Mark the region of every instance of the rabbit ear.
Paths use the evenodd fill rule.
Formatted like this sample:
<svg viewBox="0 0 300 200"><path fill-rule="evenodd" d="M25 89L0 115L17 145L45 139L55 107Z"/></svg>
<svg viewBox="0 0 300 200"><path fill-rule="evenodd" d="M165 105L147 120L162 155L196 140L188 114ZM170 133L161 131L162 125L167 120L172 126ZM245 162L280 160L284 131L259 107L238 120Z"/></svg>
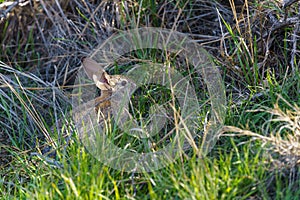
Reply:
<svg viewBox="0 0 300 200"><path fill-rule="evenodd" d="M105 71L100 75L102 76L98 77L95 75L93 75L93 79L97 87L102 90L110 90L111 88L110 84L109 83L110 77Z"/></svg>
<svg viewBox="0 0 300 200"><path fill-rule="evenodd" d="M92 59L87 57L82 60L83 67L87 75L90 79L93 79L93 75L100 76L104 71L102 67L95 61Z"/></svg>
<svg viewBox="0 0 300 200"><path fill-rule="evenodd" d="M83 66L84 69L88 77L93 80L97 87L102 90L108 90L111 88L109 84L110 77L103 69L98 63L90 58L84 58L82 62Z"/></svg>

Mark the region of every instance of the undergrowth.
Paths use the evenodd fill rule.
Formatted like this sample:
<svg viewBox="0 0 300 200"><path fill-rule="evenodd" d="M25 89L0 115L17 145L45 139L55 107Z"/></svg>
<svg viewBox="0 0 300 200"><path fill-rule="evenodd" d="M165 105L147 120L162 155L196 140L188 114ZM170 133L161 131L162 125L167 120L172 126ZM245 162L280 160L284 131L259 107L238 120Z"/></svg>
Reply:
<svg viewBox="0 0 300 200"><path fill-rule="evenodd" d="M299 24L297 4L281 4L276 1L246 1L242 3L235 1L186 1L182 0L170 1L25 1L7 11L8 7L1 7L6 13L4 18L0 12L0 44L0 195L4 199L211 199L299 199L299 128L300 82L297 31ZM227 95L227 109L225 125L221 130L216 145L205 157L201 155L201 141L196 141L196 146L183 154L179 159L160 170L140 173L113 169L105 165L89 153L72 127L72 119L70 115L73 84L82 58L88 56L95 48L116 31L145 26L160 27L176 30L185 33L200 44L212 55L222 75ZM140 62L155 61L176 66L184 76L189 75L189 66L186 61L160 51L149 50L146 57L137 51L127 56L131 59L131 63L122 61L114 63L109 73L116 74L128 71L128 66ZM147 111L154 99L160 97L160 101L164 103L170 100L170 91L160 86L150 85L133 94L132 99L139 107L136 117L147 116ZM200 134L205 128L209 112L209 102L203 108L198 126ZM197 96L205 100L198 102L204 105L207 92L203 82L192 83L196 88ZM130 139L126 137L121 144L125 147ZM140 140L133 139L141 146ZM156 94L163 91L164 95ZM174 139L170 136L167 141Z"/></svg>

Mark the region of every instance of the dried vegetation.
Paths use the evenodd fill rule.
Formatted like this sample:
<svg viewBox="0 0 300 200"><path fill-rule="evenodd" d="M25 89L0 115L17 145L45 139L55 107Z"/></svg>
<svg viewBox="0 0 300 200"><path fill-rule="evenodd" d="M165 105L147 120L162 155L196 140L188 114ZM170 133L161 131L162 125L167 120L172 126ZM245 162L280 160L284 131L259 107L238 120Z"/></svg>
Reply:
<svg viewBox="0 0 300 200"><path fill-rule="evenodd" d="M205 47L208 51L214 55L225 77L225 82L229 96L233 96L233 104L239 105L246 100L255 101L262 93L270 88L270 76L281 85L294 77L299 70L299 18L298 3L294 1L286 1L282 3L275 1L254 1L226 0L214 1L204 0L182 1L157 1L152 5L142 5L135 1L65 0L39 0L21 0L9 3L5 2L0 4L0 60L1 86L0 90L1 100L1 109L7 109L0 116L2 122L0 130L0 162L8 163L7 150L12 151L8 135L15 130L19 130L20 121L27 120L27 135L22 136L27 142L24 148L29 149L36 147L35 137L46 138L49 143L52 137L42 125L44 116L49 116L52 112L56 121L65 112L65 108L68 101L63 98L62 91L68 96L82 57L87 55L99 44L119 29L128 29L136 27L151 26L173 29L186 33ZM275 104L274 108L265 108L259 111L270 113L274 117L266 121L264 125L265 135L261 135L234 127L225 127L224 132L238 132L230 136L245 135L261 140L272 151L271 155L283 166L295 166L299 164L299 139L300 129L299 120L300 112L297 105L292 105L285 101L289 106L289 110L282 110L279 104ZM286 91L290 100L299 101L299 90ZM14 98L5 94L14 87L16 92L21 94L19 98ZM26 117L22 115L25 108L19 105L23 103L28 105ZM270 130L269 124L277 121L277 128ZM251 94L250 87L256 87L255 94ZM51 117L44 117L51 124Z"/></svg>

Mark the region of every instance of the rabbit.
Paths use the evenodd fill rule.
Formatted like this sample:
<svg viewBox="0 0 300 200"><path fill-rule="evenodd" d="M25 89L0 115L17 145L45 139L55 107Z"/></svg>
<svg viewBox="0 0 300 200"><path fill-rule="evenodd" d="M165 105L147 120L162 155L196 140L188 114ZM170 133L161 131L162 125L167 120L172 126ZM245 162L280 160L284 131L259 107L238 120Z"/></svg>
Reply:
<svg viewBox="0 0 300 200"><path fill-rule="evenodd" d="M132 94L136 87L135 83L128 78L122 75L109 75L97 62L90 58L84 58L82 61L82 65L85 72L89 79L93 80L94 84L101 90L101 95L87 102L84 102L78 106L74 106L71 113L74 123L77 128L77 133L85 130L79 125L83 123L83 119L86 123L89 119L88 117L94 116L96 115L91 115L92 113L96 114L97 119L92 121L100 124L104 124L110 120L112 113L112 106L117 107L122 104L121 101L125 102L123 107L117 111L114 111L114 116L117 115L117 123L123 122L127 120L129 115L132 118L129 112L128 106L130 95ZM48 155L51 151L51 157L56 157L55 151L51 145L47 145L41 149L42 154ZM68 133L63 133L64 137L69 144L70 136L74 131L74 130L68 122L66 123ZM51 132L55 132L55 128L58 131L62 129L65 120L59 119L57 128L53 126L50 128ZM89 125L94 127L95 123ZM116 96L113 99L112 96ZM52 145L56 146L55 144Z"/></svg>
<svg viewBox="0 0 300 200"><path fill-rule="evenodd" d="M129 112L129 105L131 105L130 98L133 93L137 88L137 84L128 77L121 75L110 75L95 61L90 58L84 58L82 62L84 70L87 75L101 91L101 95L94 99L94 105L95 111L97 118L97 122L102 128L102 132L106 132L108 127L107 124L110 125L111 121L111 115L113 115L114 121L122 131L126 132L133 136L140 138L144 138L149 136L148 130L155 130L156 127L159 131L162 127L160 126L165 124L165 118L151 116L155 118L147 127L141 128L136 120ZM95 142L95 135L87 134L86 130L94 130L95 121L92 120L92 127L88 125L85 130L80 130L80 132L84 137L88 137L89 142ZM88 109L82 109L84 113L78 113L82 115L87 114L92 112ZM86 122L90 122L90 118L81 118ZM150 139L148 142L148 147L152 146ZM76 116L75 121L80 122ZM88 108L94 107L89 105ZM139 67L138 63L135 67Z"/></svg>
<svg viewBox="0 0 300 200"><path fill-rule="evenodd" d="M103 120L108 120L113 112L115 119L119 120L118 123L120 123L120 119L123 122L130 116L128 106L131 94L132 94L136 87L136 84L132 80L125 76L121 75L110 75L95 61L90 58L84 58L82 62L83 63L83 67L87 75L101 91L101 96L94 98L95 106L95 111L97 115L99 124ZM112 110L112 106L116 110Z"/></svg>

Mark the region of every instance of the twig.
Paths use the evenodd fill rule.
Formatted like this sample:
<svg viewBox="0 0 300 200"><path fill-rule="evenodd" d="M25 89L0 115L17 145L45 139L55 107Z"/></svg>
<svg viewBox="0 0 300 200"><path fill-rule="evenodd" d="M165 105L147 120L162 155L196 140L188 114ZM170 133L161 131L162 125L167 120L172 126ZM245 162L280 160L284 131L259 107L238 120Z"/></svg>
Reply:
<svg viewBox="0 0 300 200"><path fill-rule="evenodd" d="M290 63L292 70L293 74L295 72L295 68L294 63L295 55L297 51L297 39L299 31L299 25L300 17L298 14L298 21L296 22L292 37L293 49L292 47L291 58ZM298 6L298 13L300 10L300 3Z"/></svg>
<svg viewBox="0 0 300 200"><path fill-rule="evenodd" d="M0 14L0 19L5 18L6 18L8 13L15 7L19 4L19 0L18 0L14 2L4 2L0 4ZM4 7L6 7L7 6L9 7L5 10L2 10L1 8Z"/></svg>
<svg viewBox="0 0 300 200"><path fill-rule="evenodd" d="M0 21L2 18L6 18L8 13L15 7L19 5L20 6L24 6L28 4L29 2L30 4L29 0L17 0L13 2L4 2L0 4ZM6 10L1 9L4 7L8 7L7 8Z"/></svg>
<svg viewBox="0 0 300 200"><path fill-rule="evenodd" d="M298 1L299 0L287 0L283 2L283 8L285 9Z"/></svg>

